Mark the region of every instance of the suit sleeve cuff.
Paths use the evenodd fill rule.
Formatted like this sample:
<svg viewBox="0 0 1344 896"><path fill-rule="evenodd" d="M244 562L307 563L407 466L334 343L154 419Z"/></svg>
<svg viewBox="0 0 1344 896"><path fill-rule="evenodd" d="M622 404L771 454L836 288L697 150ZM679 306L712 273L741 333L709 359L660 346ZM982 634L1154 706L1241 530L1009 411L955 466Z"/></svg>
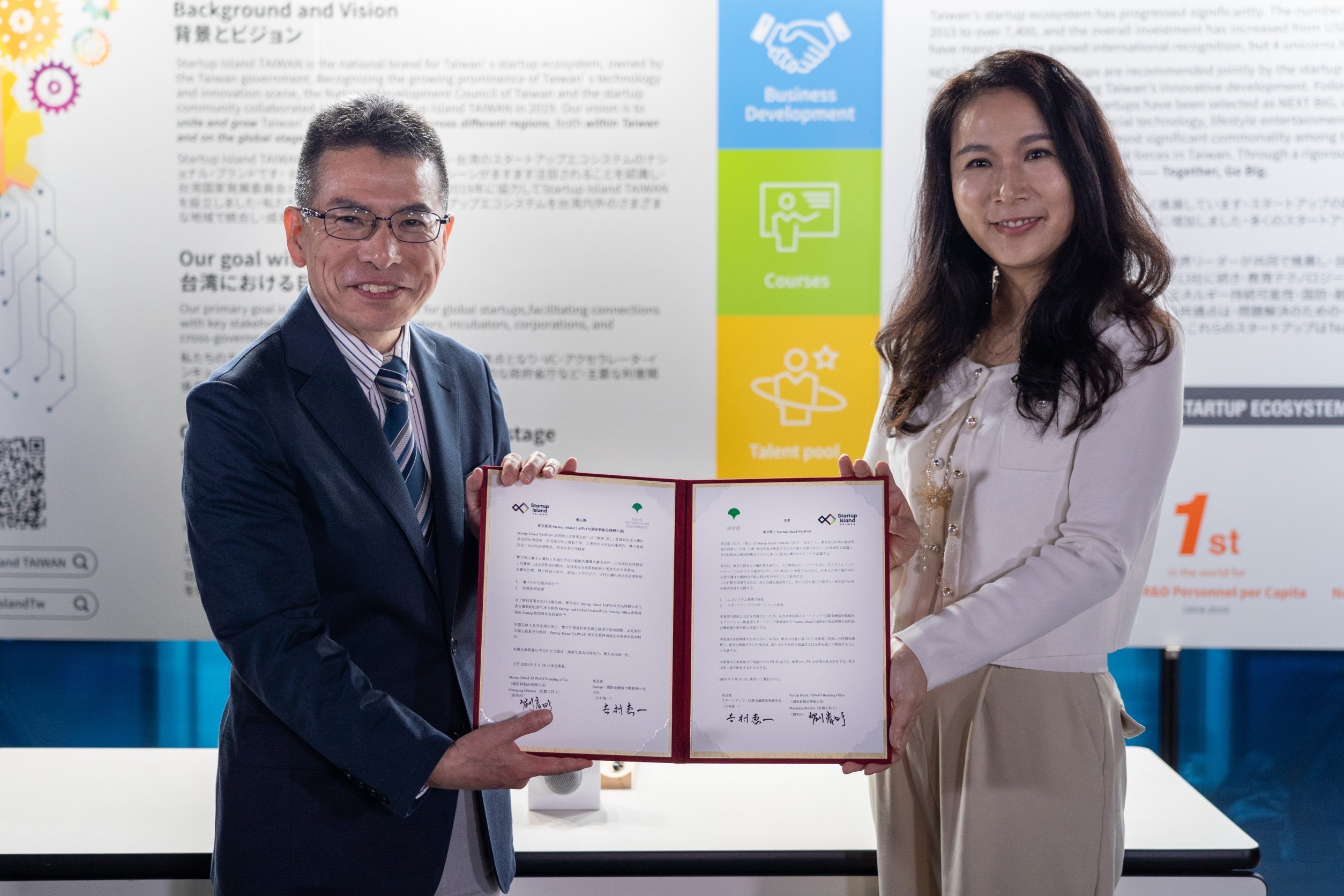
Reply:
<svg viewBox="0 0 1344 896"><path fill-rule="evenodd" d="M406 784L402 787L397 788L400 792L387 794L388 800L386 804L388 810L398 817L407 817L422 801L424 794L428 789L427 782L441 758L454 741L445 734L435 732L435 736L425 739L423 749L411 765L406 777Z"/></svg>

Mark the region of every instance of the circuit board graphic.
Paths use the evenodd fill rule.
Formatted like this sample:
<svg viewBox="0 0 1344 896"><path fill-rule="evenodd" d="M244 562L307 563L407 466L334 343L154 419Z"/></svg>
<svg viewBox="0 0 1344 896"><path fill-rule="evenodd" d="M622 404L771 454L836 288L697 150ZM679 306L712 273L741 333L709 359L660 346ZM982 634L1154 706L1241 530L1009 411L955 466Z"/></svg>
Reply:
<svg viewBox="0 0 1344 896"><path fill-rule="evenodd" d="M30 189L10 189L0 195L0 387L15 401L42 406L50 414L72 393L77 384L76 345L76 315L68 302L76 286L75 258L60 244L58 237L55 190L40 176Z"/></svg>

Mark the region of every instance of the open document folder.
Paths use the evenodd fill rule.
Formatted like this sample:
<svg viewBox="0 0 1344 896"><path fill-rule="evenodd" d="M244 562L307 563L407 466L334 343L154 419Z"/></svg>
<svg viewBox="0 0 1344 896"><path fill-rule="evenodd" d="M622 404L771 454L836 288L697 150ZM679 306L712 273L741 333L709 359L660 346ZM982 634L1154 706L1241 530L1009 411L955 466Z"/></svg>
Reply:
<svg viewBox="0 0 1344 896"><path fill-rule="evenodd" d="M691 481L567 474L521 487L500 487L498 470L491 470L483 486L476 708L477 724L500 721L539 708L552 710L553 724L518 741L521 749L542 754L684 762L798 762L889 761L887 680L889 599L886 559L886 479Z"/></svg>

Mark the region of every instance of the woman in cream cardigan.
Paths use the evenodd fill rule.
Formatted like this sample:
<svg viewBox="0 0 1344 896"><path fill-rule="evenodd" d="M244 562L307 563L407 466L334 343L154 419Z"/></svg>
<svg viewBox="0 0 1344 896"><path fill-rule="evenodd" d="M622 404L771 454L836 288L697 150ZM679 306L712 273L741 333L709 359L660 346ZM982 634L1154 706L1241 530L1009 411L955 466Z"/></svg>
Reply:
<svg viewBox="0 0 1344 896"><path fill-rule="evenodd" d="M1150 559L1165 484L1181 425L1182 368L1180 332L1157 301L1170 276L1171 261L1129 179L1105 119L1090 92L1066 67L1039 53L1008 51L988 57L946 83L933 102L925 129L925 163L911 268L893 314L876 338L889 375L864 460L841 459L842 475L890 475L899 487L891 538L895 611L891 661L895 766L869 766L882 894L983 896L1111 894L1123 859L1124 737L1139 733L1107 671L1107 654L1126 645Z"/></svg>

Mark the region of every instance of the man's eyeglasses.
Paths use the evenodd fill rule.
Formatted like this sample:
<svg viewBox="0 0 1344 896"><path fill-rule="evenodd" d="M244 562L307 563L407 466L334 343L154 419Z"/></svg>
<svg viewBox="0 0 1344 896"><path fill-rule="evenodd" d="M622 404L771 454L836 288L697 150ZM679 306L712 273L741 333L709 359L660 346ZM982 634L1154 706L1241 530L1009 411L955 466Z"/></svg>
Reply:
<svg viewBox="0 0 1344 896"><path fill-rule="evenodd" d="M379 221L386 221L394 237L400 241L410 243L423 243L430 242L437 238L444 223L452 220L452 215L440 216L431 212L419 211L402 211L389 216L378 216L368 210L356 207L333 208L323 212L304 207L299 209L305 217L322 219L327 235L337 239L356 241L367 239L373 234Z"/></svg>

